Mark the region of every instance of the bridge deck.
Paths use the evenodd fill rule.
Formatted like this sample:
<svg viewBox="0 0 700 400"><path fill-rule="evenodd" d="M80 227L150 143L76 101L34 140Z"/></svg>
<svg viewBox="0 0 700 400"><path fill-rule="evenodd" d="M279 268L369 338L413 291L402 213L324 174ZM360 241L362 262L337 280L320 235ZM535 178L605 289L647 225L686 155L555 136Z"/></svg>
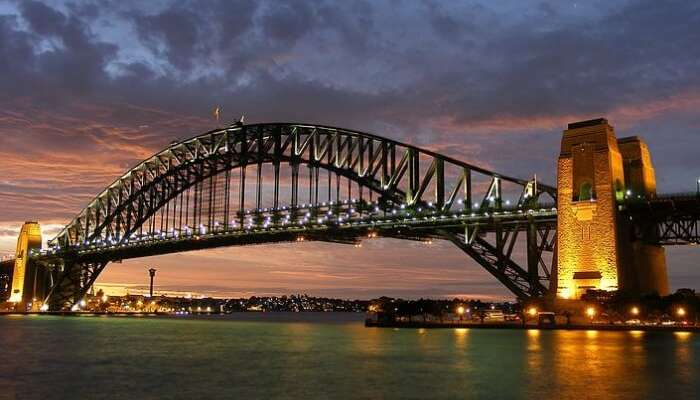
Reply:
<svg viewBox="0 0 700 400"><path fill-rule="evenodd" d="M372 215L343 222L327 221L297 225L266 223L253 226L249 228L229 229L221 229L204 233L190 232L186 234L163 233L156 235L135 236L123 243L115 244L104 242L84 244L68 249L55 248L32 254L32 258L38 262L47 263L69 256L80 262L103 261L107 262L133 258L208 248L284 242L308 241L324 241L353 244L373 233L377 236L419 240L431 238L442 238L435 230L454 231L464 233L465 228L478 231L482 234L493 232L500 227L509 226L517 230L525 230L530 220L540 224L556 225L556 208L541 208L534 210L506 210L488 213L455 213L412 215L404 210L386 215Z"/></svg>

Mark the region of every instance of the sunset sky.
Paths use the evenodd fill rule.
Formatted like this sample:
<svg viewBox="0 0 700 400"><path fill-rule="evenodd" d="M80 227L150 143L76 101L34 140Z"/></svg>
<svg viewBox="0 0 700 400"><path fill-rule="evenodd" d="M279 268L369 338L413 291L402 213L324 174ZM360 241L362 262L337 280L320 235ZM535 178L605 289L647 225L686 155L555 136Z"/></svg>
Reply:
<svg viewBox="0 0 700 400"><path fill-rule="evenodd" d="M640 135L648 142L655 165L659 192L695 191L700 167L700 2L651 0L627 1L280 1L115 1L45 2L0 0L0 255L12 254L22 221L38 219L48 240L99 192L130 167L175 140L194 136L217 126L210 112L218 104L226 121L245 114L246 122L309 122L356 129L419 145L505 174L526 178L534 175L554 185L561 133L568 122L606 116L620 136ZM379 239L361 247L309 243L221 249L129 261L108 266L98 283L137 286L148 283L147 265L158 268L157 283L159 290L203 293L220 296L295 293L365 298L383 295L411 297L460 296L510 298L508 291L461 252L447 243L425 244ZM700 288L700 248L667 248L671 286Z"/></svg>

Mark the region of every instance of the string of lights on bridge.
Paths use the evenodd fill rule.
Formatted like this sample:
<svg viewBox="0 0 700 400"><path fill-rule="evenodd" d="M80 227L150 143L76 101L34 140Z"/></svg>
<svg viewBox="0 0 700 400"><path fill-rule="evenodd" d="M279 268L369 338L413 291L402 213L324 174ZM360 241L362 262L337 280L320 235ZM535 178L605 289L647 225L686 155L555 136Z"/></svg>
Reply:
<svg viewBox="0 0 700 400"><path fill-rule="evenodd" d="M476 222L493 218L507 218L524 219L529 216L552 215L557 211L553 204L540 204L532 208L523 210L522 206L514 205L508 199L502 203L506 206L498 208L494 207L495 198L486 198L484 204L474 203L472 208L464 208L460 210L440 210L431 202L418 206L411 206L405 203L392 207L382 208L378 201L369 202L362 200L352 199L339 202L323 202L318 205L304 204L294 209L288 206L245 210L245 217L228 224L214 221L212 229L203 224L193 227L185 225L184 229L172 229L168 231L158 231L142 234L133 233L126 239L116 237L99 238L74 245L64 250L59 244L49 249L32 251L31 256L57 254L67 250L77 250L79 254L101 249L134 246L147 243L193 239L202 239L218 235L231 234L236 235L275 231L301 231L296 241L304 241L303 232L316 229L359 227L371 228L399 224L409 226L428 223L433 226L467 222ZM456 203L464 207L464 200L458 199ZM368 238L378 237L376 233L369 233ZM433 243L428 238L425 243ZM358 243L354 247L362 247ZM280 216L280 212L287 213Z"/></svg>

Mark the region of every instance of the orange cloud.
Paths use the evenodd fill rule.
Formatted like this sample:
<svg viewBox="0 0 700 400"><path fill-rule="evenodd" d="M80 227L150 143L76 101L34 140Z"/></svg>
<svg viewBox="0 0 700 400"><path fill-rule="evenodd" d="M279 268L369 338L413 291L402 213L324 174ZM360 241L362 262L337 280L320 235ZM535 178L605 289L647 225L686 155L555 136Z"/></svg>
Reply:
<svg viewBox="0 0 700 400"><path fill-rule="evenodd" d="M467 132L478 134L491 134L507 132L520 132L525 133L535 131L563 130L568 123L599 117L606 117L614 124L623 128L645 120L649 120L664 114L675 112L694 111L700 107L700 94L696 91L689 91L664 98L643 102L632 103L619 105L606 110L602 109L596 113L578 114L574 113L524 116L515 116L504 114L494 117L469 121L459 121L455 116L440 116L429 121L429 126L449 137L453 134Z"/></svg>

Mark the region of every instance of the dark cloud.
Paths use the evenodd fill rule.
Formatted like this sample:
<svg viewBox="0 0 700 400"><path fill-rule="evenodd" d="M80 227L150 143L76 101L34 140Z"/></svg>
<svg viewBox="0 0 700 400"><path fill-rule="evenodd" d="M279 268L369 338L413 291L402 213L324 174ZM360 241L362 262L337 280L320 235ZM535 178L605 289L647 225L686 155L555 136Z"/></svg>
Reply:
<svg viewBox="0 0 700 400"><path fill-rule="evenodd" d="M104 18L123 18L112 22L119 27L115 37L96 36L100 18L93 19L97 12L75 11L75 7L60 11L42 3L20 2L20 14L32 29L28 33L5 21L3 32L16 49L28 71L12 71L25 79L53 82L59 89L153 106L166 106L193 112L202 101L216 99L240 110L254 100L271 108L297 110L302 114L317 113L317 102L282 102L279 91L293 86L311 90L314 96L294 93L312 100L321 93L328 97L321 101L352 113L367 115L370 104L382 103L384 109L369 116L406 128L440 117L452 119L456 124L471 124L510 117L546 117L576 114L604 114L621 105L640 104L697 87L698 49L698 6L691 2L663 3L637 0L603 15L583 15L563 22L552 16L562 12L546 2L528 11L532 19L502 14L487 3L460 7L444 3L402 4L353 2L347 4L278 2L256 5L250 2L185 2L147 11L134 5L126 12L111 12L107 6L99 13ZM35 52L42 42L58 39L59 45L42 52ZM138 56L121 56L131 45L140 43ZM120 72L109 74L110 68Z"/></svg>
<svg viewBox="0 0 700 400"><path fill-rule="evenodd" d="M144 16L135 15L134 17L140 38L145 41L156 55L164 54L170 64L179 70L189 71L203 53L201 47L206 43L200 35L200 26L206 24L197 15L184 8L172 8L157 14Z"/></svg>
<svg viewBox="0 0 700 400"><path fill-rule="evenodd" d="M262 16L261 21L261 27L265 35L270 39L274 41L278 41L287 46L291 46L313 27L316 21L314 11L308 3L302 2L281 2L271 7L268 13Z"/></svg>
<svg viewBox="0 0 700 400"><path fill-rule="evenodd" d="M4 67L2 84L7 90L0 94L0 98L14 98L27 95L43 100L50 99L54 104L67 95L76 95L83 96L92 92L92 88L105 78L105 69L107 62L117 53L118 44L98 41L93 35L88 21L83 21L76 15L67 15L43 3L32 1L19 2L19 15L0 15L0 38L3 43L0 47ZM21 22L28 24L28 30L23 29Z"/></svg>
<svg viewBox="0 0 700 400"><path fill-rule="evenodd" d="M67 19L65 15L39 1L25 1L20 3L22 15L29 24L31 28L36 34L46 36L63 36L65 29Z"/></svg>
<svg viewBox="0 0 700 400"><path fill-rule="evenodd" d="M31 80L34 74L35 60L33 49L32 36L29 32L20 31L18 28L19 24L17 16L0 15L0 59L4 60L0 64L0 89L1 87L0 96L4 93L9 94L15 94L24 89L24 85Z"/></svg>

